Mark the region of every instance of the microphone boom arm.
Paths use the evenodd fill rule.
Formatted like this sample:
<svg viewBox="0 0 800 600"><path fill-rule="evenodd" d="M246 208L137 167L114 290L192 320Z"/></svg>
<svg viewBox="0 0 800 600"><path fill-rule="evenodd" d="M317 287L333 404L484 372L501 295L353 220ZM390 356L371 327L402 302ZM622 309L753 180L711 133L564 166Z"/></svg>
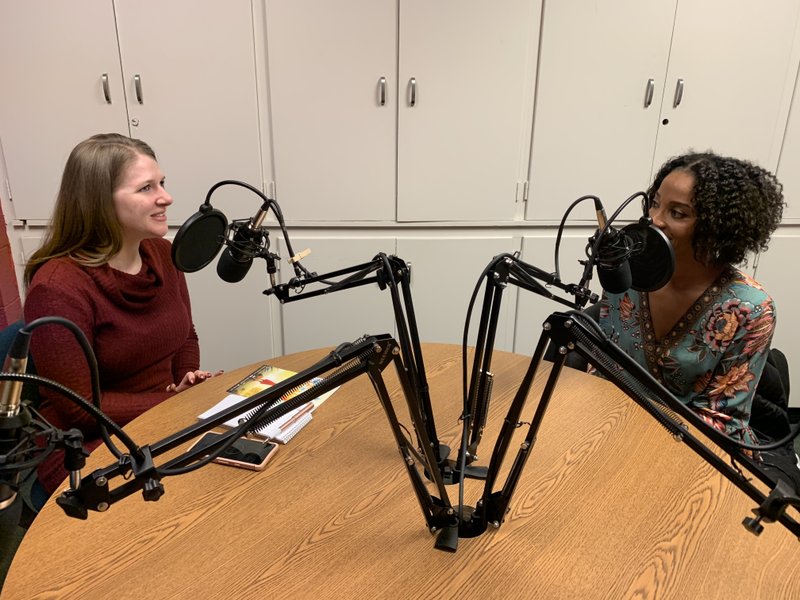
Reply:
<svg viewBox="0 0 800 600"><path fill-rule="evenodd" d="M747 530L757 535L764 529L760 522L779 522L800 538L800 524L784 512L788 506L800 507L800 497L782 481L774 482L730 437L710 427L686 405L679 400L620 348L604 336L598 325L587 315L575 312L568 314L555 312L545 321L542 334L529 366L504 421L493 452L482 497L475 512L471 526L476 532L484 531L489 523L502 523L517 483L535 442L537 434L568 353L577 352L661 424L677 441L681 441L757 503L758 507L753 510L755 517L746 517L742 522ZM558 346L558 355L555 359L524 441L521 445L502 490L494 491L498 475L536 373L542 362L546 348L551 341ZM732 458L733 463L744 467L771 491L767 496L739 469L729 464L691 432L679 419L687 421Z"/></svg>
<svg viewBox="0 0 800 600"><path fill-rule="evenodd" d="M477 451L484 428L490 400L492 379L491 368L492 353L494 348L502 296L507 286L511 284L573 308L580 308L588 302L595 303L598 299L597 295L581 285L562 283L558 277L524 261L514 254L500 254L492 260L484 273L484 277L486 287L476 341L469 387L465 397L464 417L469 438L466 457L459 457L457 464L470 464L477 459ZM556 287L572 295L573 299L557 296L539 282ZM465 330L465 345L467 332Z"/></svg>
<svg viewBox="0 0 800 600"><path fill-rule="evenodd" d="M388 288L391 299L399 347L412 388L410 393L419 400L420 412L420 424L438 456L439 472L446 472L448 468L447 458L450 451L448 446L441 444L437 433L413 303L410 282L410 271L405 261L398 257L379 253L369 262L352 266L321 275L313 274L308 277L294 278L287 283L277 285L264 291L266 295L274 294L282 304L376 283L382 291ZM310 290L304 289L311 284L322 284L326 286ZM344 275L348 276L337 281L330 281Z"/></svg>
<svg viewBox="0 0 800 600"><path fill-rule="evenodd" d="M457 518L448 497L445 485L436 468L437 458L422 422L422 415L396 340L387 335L366 337L351 344L343 344L314 365L266 390L252 396L207 419L188 427L152 444L139 447L143 457L140 461L128 455L111 465L96 470L81 480L79 486L62 492L56 501L69 516L86 519L89 510L105 511L113 504L141 489L145 500L157 501L165 491L160 480L166 476L182 474L205 465L247 431L258 428L301 406L315 397L367 373L385 412L429 530L435 531L455 525ZM159 466L155 465L155 458L222 424L227 420L255 408L259 410L239 426L228 431L213 444L202 448L193 448ZM381 373L390 363L394 364L412 422L420 442L418 451L404 433ZM323 375L323 381L281 403L281 396ZM113 490L109 486L110 480L130 473L134 476ZM426 486L426 476L431 476L438 495L432 495Z"/></svg>
<svg viewBox="0 0 800 600"><path fill-rule="evenodd" d="M502 523L522 471L534 445L539 428L568 354L575 351L656 419L676 440L681 441L738 487L758 504L754 517L744 518L743 525L757 536L763 529L761 522L779 522L800 538L800 523L785 514L787 506L800 507L800 498L782 481L774 482L733 439L709 426L621 349L604 335L598 324L578 310L587 299L596 302L598 298L581 285L564 285L549 274L521 261L514 255L500 255L491 262L484 273L487 284L476 343L470 384L465 396L465 431L470 433L466 456L459 457L459 464L467 464L477 458L475 454L482 435L491 395L491 362L502 294L509 283L573 307L569 314L555 312L543 323L543 330L527 371L513 400L496 441L485 475L484 492L474 511L466 521L460 523L459 535L470 537L481 534L490 523L496 526ZM557 347L557 354L527 433L501 490L495 491L498 477L529 392L546 351L551 343ZM743 466L772 491L767 496L752 483L742 471L727 463L689 431L680 419L687 421L730 456L734 463ZM557 297L534 279L540 280L576 295L574 302Z"/></svg>

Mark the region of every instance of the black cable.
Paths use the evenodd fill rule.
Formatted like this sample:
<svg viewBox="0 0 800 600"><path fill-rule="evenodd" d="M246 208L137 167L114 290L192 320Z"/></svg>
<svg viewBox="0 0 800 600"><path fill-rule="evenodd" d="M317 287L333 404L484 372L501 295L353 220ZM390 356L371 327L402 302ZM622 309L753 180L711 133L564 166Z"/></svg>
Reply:
<svg viewBox="0 0 800 600"><path fill-rule="evenodd" d="M590 273L593 265L596 264L596 257L600 247L604 239L607 235L611 225L622 211L626 208L628 204L638 197L642 196L647 200L645 192L639 191L630 196L620 205L606 222L603 228L597 236L595 241L592 246L591 255L587 255L589 259L586 268L585 273Z"/></svg>
<svg viewBox="0 0 800 600"><path fill-rule="evenodd" d="M584 195L572 202L565 212L560 223L558 230L555 244L554 257L555 275L557 279L561 279L560 275L559 256L561 240L566 221L568 216L575 206L581 202L590 199L600 204L600 200L597 196L591 195Z"/></svg>
<svg viewBox="0 0 800 600"><path fill-rule="evenodd" d="M211 206L210 200L214 192L220 187L227 185L233 185L242 187L251 191L261 198L263 202L262 209L266 211L270 208L272 208L279 226L284 238L290 257L294 257L295 255L285 224L282 212L276 200L269 198L260 190L254 186L248 183L236 180L223 180L213 185L207 193L205 204ZM293 268L297 277L301 279L303 276L310 277L314 275L304 267L299 261L292 261Z"/></svg>
<svg viewBox="0 0 800 600"><path fill-rule="evenodd" d="M101 394L99 370L95 354L84 332L74 323L66 318L55 316L47 316L36 319L30 323L23 326L21 331L29 335L40 326L51 324L61 325L72 332L83 352L89 368L92 394L93 405L68 388L54 382L62 388L61 393L79 404L97 420L101 437L108 448L118 460L124 455L114 444L108 434L107 427L110 427L132 454L139 458L143 458L141 450L122 430L119 426L106 416L101 410ZM84 408L80 403L86 404Z"/></svg>
<svg viewBox="0 0 800 600"><path fill-rule="evenodd" d="M128 449L132 455L143 457L141 450L125 432L122 428L96 407L71 389L53 380L31 373L17 373L1 372L0 380L7 380L27 382L45 386L63 395L92 416L101 424L112 430L113 432ZM117 459L124 455L120 453Z"/></svg>

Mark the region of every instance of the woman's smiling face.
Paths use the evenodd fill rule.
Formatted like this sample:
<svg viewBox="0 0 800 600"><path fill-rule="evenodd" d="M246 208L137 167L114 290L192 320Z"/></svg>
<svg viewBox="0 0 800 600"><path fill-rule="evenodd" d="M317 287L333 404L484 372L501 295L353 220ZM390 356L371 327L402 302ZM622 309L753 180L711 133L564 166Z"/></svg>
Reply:
<svg viewBox="0 0 800 600"><path fill-rule="evenodd" d="M123 230L123 238L128 242L137 244L143 239L162 237L167 233L167 223L166 210L172 203L172 198L164 188L164 176L158 165L151 157L138 153L135 159L125 171L117 188L114 192L113 197L116 213Z"/></svg>

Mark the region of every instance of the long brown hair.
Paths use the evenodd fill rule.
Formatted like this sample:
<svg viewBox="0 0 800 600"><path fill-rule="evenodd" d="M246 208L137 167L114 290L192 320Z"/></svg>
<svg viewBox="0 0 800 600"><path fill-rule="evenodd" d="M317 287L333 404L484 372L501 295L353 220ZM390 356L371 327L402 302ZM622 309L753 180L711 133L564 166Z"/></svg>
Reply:
<svg viewBox="0 0 800 600"><path fill-rule="evenodd" d="M140 153L156 160L155 152L145 142L118 134L96 134L77 145L70 154L65 166L59 191L51 221L40 248L32 254L25 267L24 278L26 286L30 283L36 271L50 259L65 256L84 266L99 266L105 263L122 248L122 232L113 203L113 193L118 186L126 169Z"/></svg>

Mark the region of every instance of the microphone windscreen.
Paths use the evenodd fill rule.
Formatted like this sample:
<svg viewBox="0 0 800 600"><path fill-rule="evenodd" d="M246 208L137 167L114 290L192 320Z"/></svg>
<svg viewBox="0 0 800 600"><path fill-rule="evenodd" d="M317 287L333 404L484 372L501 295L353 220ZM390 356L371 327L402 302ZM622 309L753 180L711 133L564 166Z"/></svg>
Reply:
<svg viewBox="0 0 800 600"><path fill-rule="evenodd" d="M638 222L630 224L621 230L629 239L632 250L628 260L632 278L631 287L637 291L650 292L661 288L671 279L675 268L675 259L673 247L666 236L661 230L650 223L648 219L642 219Z"/></svg>
<svg viewBox="0 0 800 600"><path fill-rule="evenodd" d="M172 246L172 259L177 268L184 272L195 272L205 267L214 259L221 249L228 223L224 214L208 205L201 205L200 211L191 216L181 227L174 238Z"/></svg>
<svg viewBox="0 0 800 600"><path fill-rule="evenodd" d="M235 283L239 282L245 277L253 262L253 258L246 258L242 261L236 260L228 247L220 256L217 266L217 274L223 280L229 283Z"/></svg>
<svg viewBox="0 0 800 600"><path fill-rule="evenodd" d="M632 278L631 267L626 259L621 264L611 268L598 265L597 270L598 278L602 288L609 293L619 294L624 292L632 287Z"/></svg>

